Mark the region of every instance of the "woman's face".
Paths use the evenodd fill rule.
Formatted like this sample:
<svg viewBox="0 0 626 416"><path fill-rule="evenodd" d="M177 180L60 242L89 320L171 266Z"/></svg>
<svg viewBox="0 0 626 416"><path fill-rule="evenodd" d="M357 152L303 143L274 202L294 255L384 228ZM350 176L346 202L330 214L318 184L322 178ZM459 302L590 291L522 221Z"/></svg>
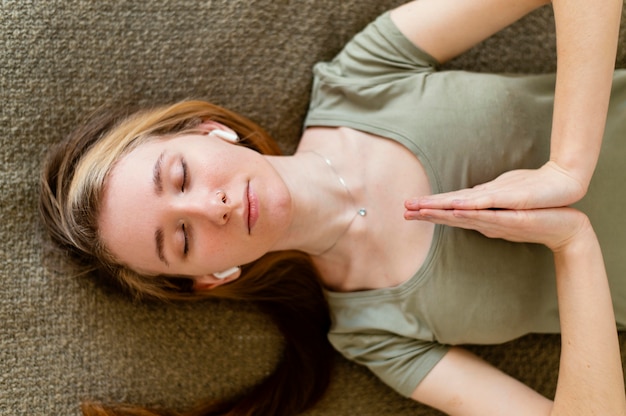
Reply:
<svg viewBox="0 0 626 416"><path fill-rule="evenodd" d="M264 157L255 151L229 143L217 137L195 134L168 139L156 139L142 144L120 159L110 172L103 197L103 204L99 220L99 231L105 245L120 262L141 273L194 276L204 276L255 260L272 249L285 232L290 220L291 200L285 184Z"/></svg>

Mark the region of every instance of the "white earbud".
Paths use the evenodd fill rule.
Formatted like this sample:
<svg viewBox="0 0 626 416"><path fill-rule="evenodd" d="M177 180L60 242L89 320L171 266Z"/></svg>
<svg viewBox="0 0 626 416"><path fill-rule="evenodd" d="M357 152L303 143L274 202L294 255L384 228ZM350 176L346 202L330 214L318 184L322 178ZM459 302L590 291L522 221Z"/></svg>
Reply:
<svg viewBox="0 0 626 416"><path fill-rule="evenodd" d="M218 129L213 129L209 134L209 136L213 135L225 140L232 142L238 142L240 139L236 133L224 130Z"/></svg>
<svg viewBox="0 0 626 416"><path fill-rule="evenodd" d="M240 271L240 267L236 266L221 272L217 272L213 273L214 277L221 280L226 278Z"/></svg>

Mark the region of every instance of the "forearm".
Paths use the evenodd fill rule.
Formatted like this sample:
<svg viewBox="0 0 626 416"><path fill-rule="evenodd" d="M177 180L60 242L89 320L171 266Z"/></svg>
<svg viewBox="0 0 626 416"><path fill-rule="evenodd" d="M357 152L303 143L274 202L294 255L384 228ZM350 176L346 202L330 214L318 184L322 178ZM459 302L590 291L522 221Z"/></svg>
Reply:
<svg viewBox="0 0 626 416"><path fill-rule="evenodd" d="M554 252L557 290L562 339L561 365L552 415L568 416L575 415L626 415L626 401L617 332L608 281L599 244L588 218L580 211L566 207L560 208L528 210L472 210L422 209L415 212L414 218L445 225L475 230L490 238L501 238L515 242L543 243ZM452 389L451 383L446 383L448 373L443 372L438 385ZM528 414L542 414L546 412L528 410ZM475 382L472 388L480 385ZM477 394L466 394L473 397Z"/></svg>
<svg viewBox="0 0 626 416"><path fill-rule="evenodd" d="M586 191L598 158L605 124L614 67L622 5L622 0L553 0L557 40L557 75L550 159L581 183L582 190Z"/></svg>
<svg viewBox="0 0 626 416"><path fill-rule="evenodd" d="M555 251L555 259L562 338L561 363L553 411L553 415L589 414L622 415L626 414L626 405L621 360L614 315L609 288L600 248L592 228L588 226L564 247Z"/></svg>

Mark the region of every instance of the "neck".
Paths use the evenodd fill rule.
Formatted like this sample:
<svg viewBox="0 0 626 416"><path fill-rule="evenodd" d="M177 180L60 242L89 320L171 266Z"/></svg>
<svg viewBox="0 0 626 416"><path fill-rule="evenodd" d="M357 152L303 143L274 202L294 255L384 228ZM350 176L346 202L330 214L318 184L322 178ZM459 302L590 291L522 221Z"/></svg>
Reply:
<svg viewBox="0 0 626 416"><path fill-rule="evenodd" d="M351 183L343 180L342 172L333 164L327 163L327 155L311 152L300 152L292 156L282 157L267 156L267 160L271 163L284 181L290 193L292 200L292 221L288 229L288 233L275 250L295 249L303 251L314 256L320 256L332 250L340 239L345 235L352 224L359 216L357 202L354 197L355 193L350 188Z"/></svg>

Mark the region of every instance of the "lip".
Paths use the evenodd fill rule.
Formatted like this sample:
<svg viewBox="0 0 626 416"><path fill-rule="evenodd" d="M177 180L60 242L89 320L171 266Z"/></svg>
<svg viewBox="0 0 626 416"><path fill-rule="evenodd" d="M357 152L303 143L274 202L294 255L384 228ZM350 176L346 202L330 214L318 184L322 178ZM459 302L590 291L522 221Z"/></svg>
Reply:
<svg viewBox="0 0 626 416"><path fill-rule="evenodd" d="M246 188L245 199L245 206L244 215L247 221L248 233L250 234L256 223L258 219L259 214L258 205L258 200L256 195L250 187L249 181Z"/></svg>

